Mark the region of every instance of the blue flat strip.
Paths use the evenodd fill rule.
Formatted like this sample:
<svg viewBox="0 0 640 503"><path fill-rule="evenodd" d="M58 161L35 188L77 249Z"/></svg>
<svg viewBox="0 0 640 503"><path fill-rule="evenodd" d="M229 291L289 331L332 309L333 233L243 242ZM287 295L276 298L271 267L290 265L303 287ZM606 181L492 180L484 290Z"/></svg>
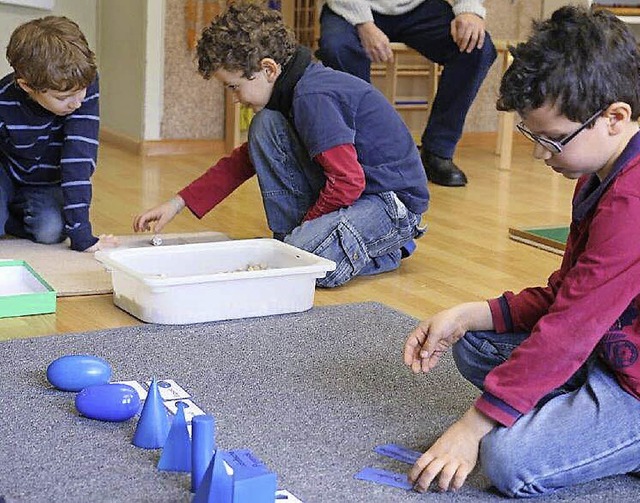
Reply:
<svg viewBox="0 0 640 503"><path fill-rule="evenodd" d="M374 451L377 453L408 464L413 465L422 454L421 452L409 449L403 446L396 444L387 444L374 447Z"/></svg>
<svg viewBox="0 0 640 503"><path fill-rule="evenodd" d="M374 482L378 484L390 486L407 490L412 490L414 485L409 482L405 473L399 473L371 467L366 467L356 474L354 478L361 480Z"/></svg>

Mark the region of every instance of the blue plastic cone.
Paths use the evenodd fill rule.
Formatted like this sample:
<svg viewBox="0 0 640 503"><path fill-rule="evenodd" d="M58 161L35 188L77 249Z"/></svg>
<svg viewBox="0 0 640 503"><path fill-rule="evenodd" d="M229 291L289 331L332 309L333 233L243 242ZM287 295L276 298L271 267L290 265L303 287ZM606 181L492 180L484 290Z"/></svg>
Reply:
<svg viewBox="0 0 640 503"><path fill-rule="evenodd" d="M132 442L136 446L141 448L152 449L160 448L164 446L170 427L168 415L154 378L152 382L140 416Z"/></svg>
<svg viewBox="0 0 640 503"><path fill-rule="evenodd" d="M184 472L191 472L191 440L188 430L184 412L185 404L182 402L177 402L177 411L167 437L157 468L161 470Z"/></svg>
<svg viewBox="0 0 640 503"><path fill-rule="evenodd" d="M233 475L228 474L223 458L222 453L218 450L211 461L193 498L191 503L233 503Z"/></svg>

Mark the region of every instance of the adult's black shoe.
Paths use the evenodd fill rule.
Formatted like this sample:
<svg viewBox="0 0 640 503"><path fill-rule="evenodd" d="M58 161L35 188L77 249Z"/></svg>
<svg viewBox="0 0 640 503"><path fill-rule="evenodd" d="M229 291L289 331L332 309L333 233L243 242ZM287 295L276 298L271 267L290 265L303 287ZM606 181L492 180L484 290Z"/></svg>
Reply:
<svg viewBox="0 0 640 503"><path fill-rule="evenodd" d="M463 171L456 166L451 159L443 158L422 149L420 155L428 180L436 184L444 186L455 187L465 186L467 183L467 178Z"/></svg>

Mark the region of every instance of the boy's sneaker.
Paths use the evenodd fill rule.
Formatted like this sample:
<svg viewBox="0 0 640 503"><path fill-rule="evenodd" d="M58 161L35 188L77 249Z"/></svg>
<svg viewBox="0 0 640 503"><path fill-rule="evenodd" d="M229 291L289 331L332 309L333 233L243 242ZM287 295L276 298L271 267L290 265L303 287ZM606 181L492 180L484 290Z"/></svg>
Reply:
<svg viewBox="0 0 640 503"><path fill-rule="evenodd" d="M411 240L404 245L400 248L401 252L401 258L404 259L410 256L415 250L417 246L415 240Z"/></svg>

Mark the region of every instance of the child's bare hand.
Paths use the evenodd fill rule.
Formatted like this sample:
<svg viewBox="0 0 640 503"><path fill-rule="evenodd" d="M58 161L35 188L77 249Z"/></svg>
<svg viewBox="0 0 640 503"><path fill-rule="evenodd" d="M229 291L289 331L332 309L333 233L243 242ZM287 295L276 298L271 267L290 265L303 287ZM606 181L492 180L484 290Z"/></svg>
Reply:
<svg viewBox="0 0 640 503"><path fill-rule="evenodd" d="M489 330L493 328L493 324L489 307L486 302L474 302L462 304L441 312L419 323L418 327L410 333L405 343L403 360L405 364L411 368L413 372L428 372L436 366L441 356L469 330Z"/></svg>
<svg viewBox="0 0 640 503"><path fill-rule="evenodd" d="M98 237L98 241L93 245L85 250L85 252L89 252L91 253L96 251L119 246L118 238L111 234L107 235L106 234L102 234Z"/></svg>
<svg viewBox="0 0 640 503"><path fill-rule="evenodd" d="M466 330L458 321L453 308L439 313L432 317L421 322L416 329L409 334L404 347L404 363L411 368L413 372L428 372L436 366L442 354L446 352L453 344L463 336Z"/></svg>
<svg viewBox="0 0 640 503"><path fill-rule="evenodd" d="M153 229L156 233L161 231L167 223L169 223L185 205L184 200L178 196L160 205L134 217L133 228L135 232L140 232L149 231Z"/></svg>
<svg viewBox="0 0 640 503"><path fill-rule="evenodd" d="M476 465L478 456L481 439L497 424L472 406L462 418L452 425L418 460L408 474L409 481L414 484L415 489L420 492L425 492L437 477L440 491L456 490L461 488L467 477Z"/></svg>

